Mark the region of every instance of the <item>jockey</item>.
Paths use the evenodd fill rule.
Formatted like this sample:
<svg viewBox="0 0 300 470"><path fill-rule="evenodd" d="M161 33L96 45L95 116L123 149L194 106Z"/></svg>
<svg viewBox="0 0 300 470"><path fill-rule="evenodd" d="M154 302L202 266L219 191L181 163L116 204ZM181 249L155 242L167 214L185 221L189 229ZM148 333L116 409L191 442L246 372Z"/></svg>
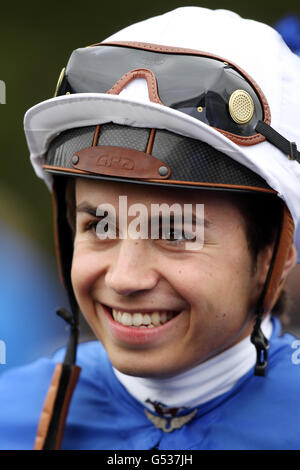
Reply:
<svg viewBox="0 0 300 470"><path fill-rule="evenodd" d="M15 410L1 413L0 426L6 429L2 447L30 448L44 401L35 440L35 449L299 449L299 408L296 404L300 375L293 356L299 341L290 334L281 335L280 314L284 314L285 280L300 258L300 131L298 126L300 59L290 51L276 31L260 22L243 19L231 11L184 7L133 25L92 46L75 49L60 76L54 97L31 108L25 115L25 133L34 169L52 191L56 221L55 234L61 278L69 296L71 313L63 308L58 312L71 327L68 348L57 351L51 359L43 359L5 375L0 394L2 404L7 395ZM79 311L83 314L97 339L78 345Z"/></svg>

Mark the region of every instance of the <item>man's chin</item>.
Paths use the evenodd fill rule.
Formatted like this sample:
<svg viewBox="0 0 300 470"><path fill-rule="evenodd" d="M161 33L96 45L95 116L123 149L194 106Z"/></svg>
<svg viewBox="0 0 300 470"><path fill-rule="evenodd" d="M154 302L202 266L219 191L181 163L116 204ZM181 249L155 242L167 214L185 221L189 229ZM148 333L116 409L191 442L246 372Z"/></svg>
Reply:
<svg viewBox="0 0 300 470"><path fill-rule="evenodd" d="M114 368L120 372L126 375L145 378L151 378L155 379L164 378L169 378L177 375L182 372L186 371L189 368L185 368L179 369L179 368L177 363L172 365L162 364L161 360L157 363L149 363L149 360L142 363L139 359L136 361L130 360L130 364L117 358L115 361L113 357L109 357Z"/></svg>

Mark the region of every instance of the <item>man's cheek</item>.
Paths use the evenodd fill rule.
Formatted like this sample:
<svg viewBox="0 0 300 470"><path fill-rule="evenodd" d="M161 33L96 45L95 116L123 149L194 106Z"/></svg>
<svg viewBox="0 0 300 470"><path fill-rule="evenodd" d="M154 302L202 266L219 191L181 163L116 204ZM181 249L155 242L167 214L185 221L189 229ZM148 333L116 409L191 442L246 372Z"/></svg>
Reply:
<svg viewBox="0 0 300 470"><path fill-rule="evenodd" d="M89 250L82 246L78 246L77 249L75 246L74 252L71 273L71 277L73 288L77 296L85 296L90 295L93 290L103 278L105 271L105 267L107 263L105 263L104 254Z"/></svg>
<svg viewBox="0 0 300 470"><path fill-rule="evenodd" d="M74 253L71 272L71 279L74 291L75 291L76 295L83 295L89 291L90 287L93 277L93 270L88 262L88 257L80 254L75 251Z"/></svg>

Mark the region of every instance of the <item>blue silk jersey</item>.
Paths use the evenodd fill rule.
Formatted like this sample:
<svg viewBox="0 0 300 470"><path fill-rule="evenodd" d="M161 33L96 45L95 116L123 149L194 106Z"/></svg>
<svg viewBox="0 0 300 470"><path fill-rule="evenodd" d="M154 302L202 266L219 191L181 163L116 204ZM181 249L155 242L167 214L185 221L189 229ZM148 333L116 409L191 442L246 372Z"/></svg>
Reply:
<svg viewBox="0 0 300 470"><path fill-rule="evenodd" d="M192 420L179 429L167 432L157 428L146 416L145 407L127 392L115 375L107 354L98 340L80 344L78 349L77 364L83 368L71 402L61 449L77 449L136 450L157 448L162 450L223 449L300 449L300 410L299 401L300 379L300 340L289 334L280 335L281 326L279 320L273 318L273 331L270 341L268 370L265 377L255 377L252 369L239 380L231 390L197 407L197 411ZM56 363L63 360L64 350L60 349L50 358L42 358L28 365L8 371L0 376L0 449L33 449L39 418ZM191 413L193 409L185 410L184 415Z"/></svg>

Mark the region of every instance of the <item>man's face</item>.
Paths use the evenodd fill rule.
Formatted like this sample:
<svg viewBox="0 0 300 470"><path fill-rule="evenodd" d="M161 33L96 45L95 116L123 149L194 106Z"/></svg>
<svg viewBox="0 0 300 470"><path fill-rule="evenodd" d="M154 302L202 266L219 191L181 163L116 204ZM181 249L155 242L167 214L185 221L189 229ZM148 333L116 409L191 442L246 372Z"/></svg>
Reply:
<svg viewBox="0 0 300 470"><path fill-rule="evenodd" d="M221 352L251 333L253 325L253 312L267 271L268 253L260 254L255 271L246 238L243 217L230 198L222 192L191 190L178 190L122 183L100 182L78 178L76 184L77 221L72 269L72 283L80 308L98 339L103 343L114 367L124 373L140 376L170 376L194 366ZM151 204L173 203L188 204L204 204L205 229L203 248L196 250L188 250L184 241L161 239L134 239L130 237L100 240L96 232L97 222L96 209L100 204L109 203L116 209L116 234L119 230L119 195L127 196L127 206L140 202L148 209L149 225L151 216ZM128 216L128 224L134 218Z"/></svg>

